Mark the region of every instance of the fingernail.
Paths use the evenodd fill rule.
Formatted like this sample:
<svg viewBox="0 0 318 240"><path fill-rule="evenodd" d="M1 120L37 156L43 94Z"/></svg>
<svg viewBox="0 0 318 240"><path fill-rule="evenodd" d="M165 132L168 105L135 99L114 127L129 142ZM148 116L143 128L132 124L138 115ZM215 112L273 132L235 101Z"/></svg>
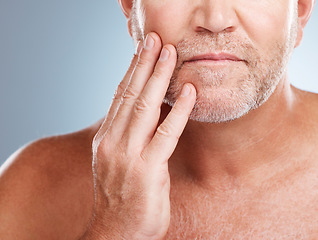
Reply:
<svg viewBox="0 0 318 240"><path fill-rule="evenodd" d="M148 34L146 38L145 44L144 48L148 50L152 49L154 45L154 43L155 43L153 38Z"/></svg>
<svg viewBox="0 0 318 240"><path fill-rule="evenodd" d="M159 60L163 62L167 60L168 59L170 54L169 50L168 50L165 48L163 48L161 52Z"/></svg>
<svg viewBox="0 0 318 240"><path fill-rule="evenodd" d="M181 93L181 97L185 97L189 95L191 90L189 86L187 84L185 85L184 86Z"/></svg>
<svg viewBox="0 0 318 240"><path fill-rule="evenodd" d="M143 45L142 46L141 41L138 41L137 46L135 52L136 55L139 55L140 51L141 52Z"/></svg>

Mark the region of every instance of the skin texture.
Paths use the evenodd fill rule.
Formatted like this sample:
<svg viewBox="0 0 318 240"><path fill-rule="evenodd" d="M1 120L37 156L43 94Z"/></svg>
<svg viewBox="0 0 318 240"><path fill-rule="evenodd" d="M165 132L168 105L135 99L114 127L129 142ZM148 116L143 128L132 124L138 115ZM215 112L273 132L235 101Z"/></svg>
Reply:
<svg viewBox="0 0 318 240"><path fill-rule="evenodd" d="M255 52L257 56L245 56L250 62L269 63L269 59L288 60L290 48L284 56L281 46L298 46L301 40L304 28L310 16L313 6L312 0L299 0L295 22L295 6L293 0L235 1L196 1L174 0L168 1L140 0L134 9L131 0L121 0L120 4L127 18L129 30L134 39L142 44L147 33L155 40L153 48L139 48L139 54L135 55L131 65L118 88L109 112L104 119L81 131L66 135L41 139L20 149L2 166L0 174L0 238L12 239L318 239L317 203L318 195L317 145L318 141L318 98L316 94L305 92L290 86L283 66L276 66L277 79L268 83L276 89L263 104L233 121L218 123L208 123L193 120L203 113L205 119L220 119L220 114L212 115L207 114L209 109L231 113L233 108L225 109L229 100L224 92L243 81L242 75L249 76L248 71L255 71L256 78L249 79L264 85L268 79L258 77L265 70L243 65L237 68L230 66L219 68L212 64L202 66L195 75L194 66L177 70L181 60L177 55L185 57L196 47L203 51L202 43L218 38L220 46L228 39L237 40L239 48L228 49L242 55ZM174 99L174 93L178 99L173 109L167 104L161 104L169 85L171 76L177 87L165 97ZM179 89L186 83L191 90L189 96L181 97ZM169 52L169 58L165 61L158 60L164 46ZM204 101L193 110L191 120L187 121L196 100ZM252 85L245 90L252 96L256 85ZM138 6L144 8L144 15L138 15ZM219 105L218 109L208 106L210 102ZM213 79L211 84L206 84L211 75ZM236 101L245 101L239 96Z"/></svg>
<svg viewBox="0 0 318 240"><path fill-rule="evenodd" d="M138 0L135 4L131 13L132 23L132 34L135 41L144 39L144 35L150 31L164 32L160 29L175 29L171 34L162 37L164 42L175 43L178 55L178 61L164 101L172 107L184 83L192 82L198 91L196 105L189 119L205 122L222 122L235 119L258 107L267 100L276 87L286 70L286 66L295 43L297 31L297 7L294 1L263 1L257 4L244 1L228 1L231 3L224 3L206 4L205 8L210 10L206 22L201 20L206 13L202 13L202 7L196 1L189 1L187 5L178 1L161 2L155 1L142 1ZM223 52L235 55L243 61L233 62L226 67L215 66L205 63L187 62L191 57L208 53L218 53ZM265 13L263 9L269 5L274 5L277 11ZM213 15L214 11L220 11L224 8L229 9L222 12L223 16ZM179 16L172 13L173 9L180 9ZM174 22L174 27L165 26L165 23ZM262 21L252 21L258 19L262 13ZM274 30L266 26L275 26ZM207 21L214 23L210 26ZM213 19L218 17L223 19ZM186 24L191 21L191 25Z"/></svg>

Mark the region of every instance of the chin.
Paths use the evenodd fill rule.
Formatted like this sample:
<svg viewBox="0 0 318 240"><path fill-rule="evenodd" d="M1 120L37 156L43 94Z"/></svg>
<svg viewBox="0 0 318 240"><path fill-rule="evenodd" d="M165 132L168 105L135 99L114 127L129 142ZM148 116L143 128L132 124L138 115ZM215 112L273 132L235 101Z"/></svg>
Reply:
<svg viewBox="0 0 318 240"><path fill-rule="evenodd" d="M190 115L189 119L200 122L209 123L220 123L229 122L239 118L245 115L254 108L255 104L253 101L249 102L237 102L233 99L219 98L220 99L201 100L197 100L195 105Z"/></svg>
<svg viewBox="0 0 318 240"><path fill-rule="evenodd" d="M189 118L194 121L209 123L222 123L232 121L242 117L250 112L250 111L259 107L269 98L276 88L279 82L282 78L282 71L275 71L271 68L268 69L264 68L260 70L256 69L246 69L245 67L229 68L224 68L217 70L205 67L192 69L186 68L177 69L172 76L164 101L168 105L173 106L177 99L181 91L182 87L185 83L192 83L196 89L197 97L195 105Z"/></svg>
<svg viewBox="0 0 318 240"><path fill-rule="evenodd" d="M197 99L194 107L191 113L189 118L194 121L209 123L220 123L232 121L243 116L256 107L255 95L252 91L247 94L243 91L239 93L241 90L224 89L204 90L197 88ZM174 106L175 101L173 97L168 93L163 101L171 106Z"/></svg>
<svg viewBox="0 0 318 240"><path fill-rule="evenodd" d="M180 78L171 80L168 90L164 99L164 102L172 107L176 101L181 91L182 87L185 82L190 82L195 86L197 93L196 103L190 115L189 119L200 122L209 123L220 123L229 122L242 117L251 111L261 106L263 103L267 101L274 91L279 81L266 82L268 84L261 83L250 77L244 77L244 78L233 82L236 84L212 85L202 84L203 81L199 81L195 78L189 79L185 79L179 82ZM221 81L213 81L217 83ZM234 81L226 81L230 83Z"/></svg>

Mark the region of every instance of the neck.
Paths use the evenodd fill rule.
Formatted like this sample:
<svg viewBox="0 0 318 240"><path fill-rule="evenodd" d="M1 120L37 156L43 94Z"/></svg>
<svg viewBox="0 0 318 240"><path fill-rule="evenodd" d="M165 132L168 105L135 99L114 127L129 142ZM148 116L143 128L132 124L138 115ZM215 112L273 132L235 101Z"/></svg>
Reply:
<svg viewBox="0 0 318 240"><path fill-rule="evenodd" d="M216 186L220 187L220 182L227 184L257 184L264 180L273 174L273 168L278 169L278 165L283 163L284 159L289 159L281 154L286 154L293 145L289 142L293 139L291 129L291 121L294 110L294 94L286 76L280 83L267 102L257 109L251 111L246 115L231 122L215 124L189 121L180 139L177 147L169 162L172 173L178 173L205 186Z"/></svg>

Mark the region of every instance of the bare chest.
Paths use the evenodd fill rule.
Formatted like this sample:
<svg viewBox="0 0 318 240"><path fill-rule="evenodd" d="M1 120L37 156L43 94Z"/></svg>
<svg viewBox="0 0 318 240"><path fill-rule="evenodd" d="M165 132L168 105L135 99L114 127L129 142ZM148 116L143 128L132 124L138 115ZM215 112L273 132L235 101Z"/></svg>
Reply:
<svg viewBox="0 0 318 240"><path fill-rule="evenodd" d="M194 190L188 191L178 190L171 192L171 222L166 239L211 239L215 240L224 239L301 239L318 239L318 191L317 184L309 184L305 185L300 183L287 187L283 187L274 191L266 191L254 189L253 191L230 191L225 194L215 196Z"/></svg>

